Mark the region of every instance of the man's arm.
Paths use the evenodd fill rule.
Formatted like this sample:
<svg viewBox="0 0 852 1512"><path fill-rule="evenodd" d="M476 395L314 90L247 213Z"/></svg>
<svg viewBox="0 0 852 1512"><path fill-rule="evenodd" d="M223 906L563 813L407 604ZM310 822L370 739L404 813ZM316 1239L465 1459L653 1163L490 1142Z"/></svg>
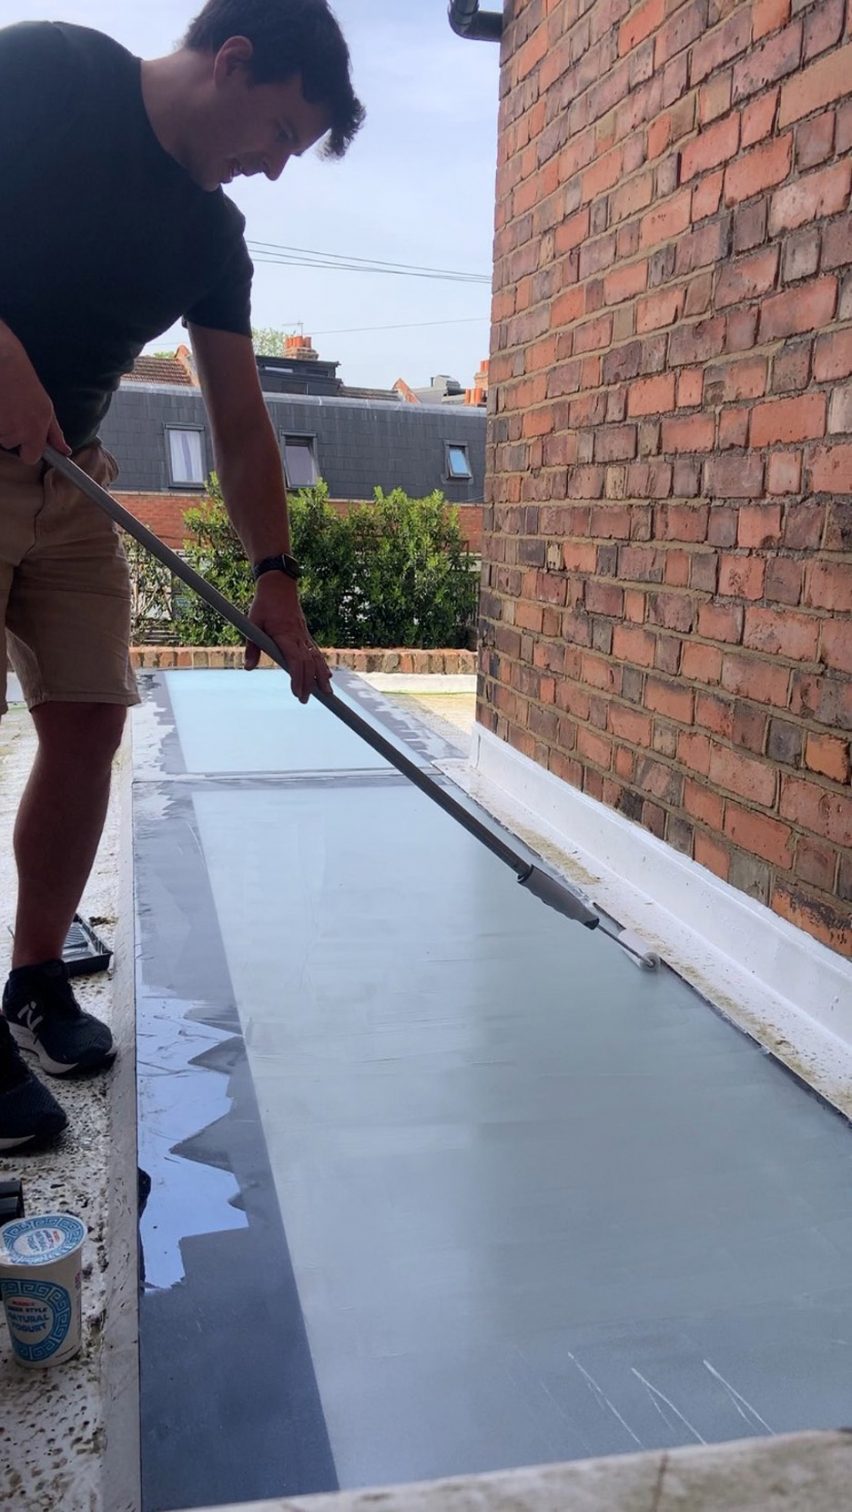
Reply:
<svg viewBox="0 0 852 1512"><path fill-rule="evenodd" d="M4 450L17 452L22 461L32 465L39 461L48 443L67 455L70 451L55 416L51 401L44 389L23 347L9 327L0 320L0 445Z"/></svg>
<svg viewBox="0 0 852 1512"><path fill-rule="evenodd" d="M189 326L199 376L211 425L217 469L227 510L251 563L290 550L285 483L278 446L262 395L250 337L193 325ZM294 694L304 702L314 690L330 691L330 671L310 636L301 611L296 583L281 572L267 572L259 580L250 618L276 641L287 660ZM259 658L256 648L248 647L245 665L255 667Z"/></svg>

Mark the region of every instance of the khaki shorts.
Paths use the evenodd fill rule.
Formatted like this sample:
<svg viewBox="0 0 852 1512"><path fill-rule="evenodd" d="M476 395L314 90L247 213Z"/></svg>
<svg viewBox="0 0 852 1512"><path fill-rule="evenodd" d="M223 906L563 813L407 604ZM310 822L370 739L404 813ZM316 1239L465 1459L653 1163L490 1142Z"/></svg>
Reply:
<svg viewBox="0 0 852 1512"><path fill-rule="evenodd" d="M27 465L0 452L0 714L5 712L7 654L20 681L29 708L48 701L105 703L129 706L139 701L129 655L131 595L127 562L116 525L95 505L46 464ZM117 463L97 442L79 451L73 459L97 481L108 487L118 474Z"/></svg>

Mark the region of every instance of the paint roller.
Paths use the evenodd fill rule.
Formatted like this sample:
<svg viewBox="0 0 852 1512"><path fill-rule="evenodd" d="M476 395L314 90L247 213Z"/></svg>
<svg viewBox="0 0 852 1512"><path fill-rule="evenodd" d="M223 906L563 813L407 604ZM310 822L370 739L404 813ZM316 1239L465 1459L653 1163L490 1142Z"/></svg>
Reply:
<svg viewBox="0 0 852 1512"><path fill-rule="evenodd" d="M652 970L659 965L659 957L636 935L626 930L615 933L603 926L600 916L581 895L566 886L562 881L521 854L435 778L429 775L335 694L316 690L312 696L513 871L521 885L531 894L563 916L591 930L600 928L639 964ZM286 660L275 642L179 556L168 547L71 460L49 445L44 452L44 460L78 489L225 620L287 672Z"/></svg>

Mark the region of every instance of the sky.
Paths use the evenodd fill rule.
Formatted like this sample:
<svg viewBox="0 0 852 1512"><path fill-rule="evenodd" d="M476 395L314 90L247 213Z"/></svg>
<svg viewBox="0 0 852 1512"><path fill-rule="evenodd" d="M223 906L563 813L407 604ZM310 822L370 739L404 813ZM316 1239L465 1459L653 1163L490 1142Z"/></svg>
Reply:
<svg viewBox="0 0 852 1512"><path fill-rule="evenodd" d="M500 51L495 44L465 41L450 31L446 0L333 0L333 6L351 48L355 89L369 112L362 131L342 162L324 162L315 152L289 163L278 185L261 178L236 182L228 191L246 216L248 239L335 254L491 275ZM252 322L257 326L306 331L322 358L340 361L339 375L346 384L388 387L401 376L416 388L445 372L469 387L481 360L488 355L490 294L489 285L257 264ZM170 52L201 4L188 0L145 0L140 4L102 0L0 0L0 26L23 20L64 20L104 30L143 58ZM186 337L179 325L152 346L165 351Z"/></svg>

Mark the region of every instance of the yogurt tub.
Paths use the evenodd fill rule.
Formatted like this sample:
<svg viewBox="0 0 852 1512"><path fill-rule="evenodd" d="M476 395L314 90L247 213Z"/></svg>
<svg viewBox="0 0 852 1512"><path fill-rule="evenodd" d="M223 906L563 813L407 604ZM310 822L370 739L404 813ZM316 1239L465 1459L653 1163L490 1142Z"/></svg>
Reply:
<svg viewBox="0 0 852 1512"><path fill-rule="evenodd" d="M82 1248L88 1232L81 1219L69 1214L32 1215L0 1226L0 1288L15 1358L24 1367L42 1368L69 1360L79 1351L82 1339L81 1284Z"/></svg>

